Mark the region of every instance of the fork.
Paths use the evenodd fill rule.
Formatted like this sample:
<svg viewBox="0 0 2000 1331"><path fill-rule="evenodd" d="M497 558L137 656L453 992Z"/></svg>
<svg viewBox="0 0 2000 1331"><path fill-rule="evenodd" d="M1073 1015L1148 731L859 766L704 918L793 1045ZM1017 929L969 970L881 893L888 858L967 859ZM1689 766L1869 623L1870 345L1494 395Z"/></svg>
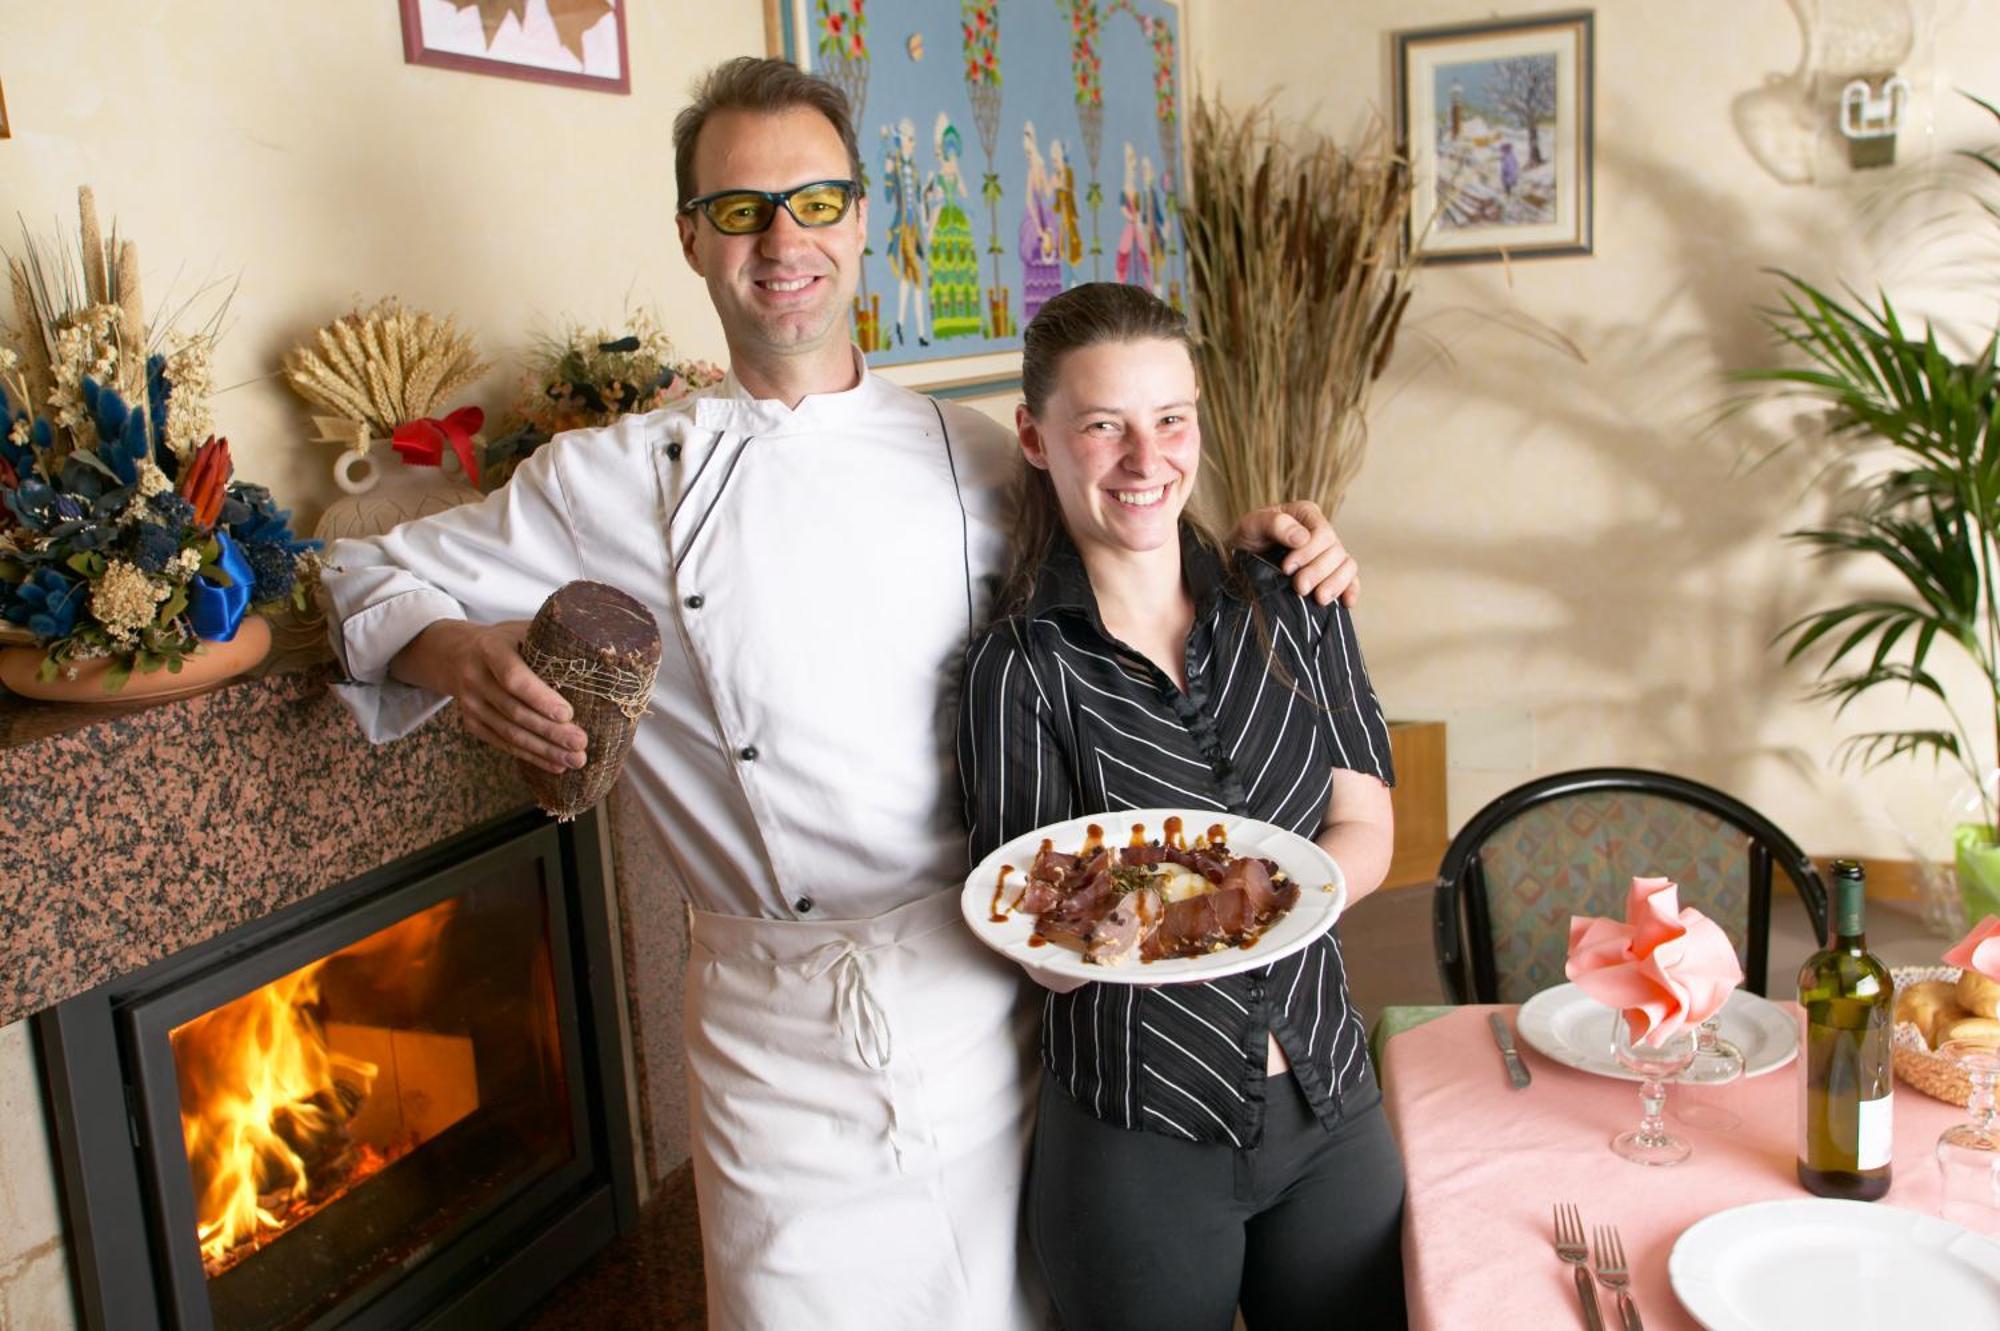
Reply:
<svg viewBox="0 0 2000 1331"><path fill-rule="evenodd" d="M1580 1214L1574 1204L1562 1203L1554 1207L1555 1248L1560 1259L1571 1266L1579 1300L1587 1326L1593 1331L1605 1331L1604 1321L1587 1265L1588 1255Z"/></svg>
<svg viewBox="0 0 2000 1331"><path fill-rule="evenodd" d="M1621 1322L1625 1331L1644 1331L1636 1306L1629 1292L1630 1279L1620 1236L1613 1226L1597 1226L1595 1232L1595 1270L1598 1281L1616 1294Z"/></svg>

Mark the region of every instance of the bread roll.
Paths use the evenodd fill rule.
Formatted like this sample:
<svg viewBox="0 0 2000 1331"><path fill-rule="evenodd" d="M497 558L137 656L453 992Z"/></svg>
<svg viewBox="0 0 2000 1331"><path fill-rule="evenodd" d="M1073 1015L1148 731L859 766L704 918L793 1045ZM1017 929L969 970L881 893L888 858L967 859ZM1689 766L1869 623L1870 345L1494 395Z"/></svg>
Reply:
<svg viewBox="0 0 2000 1331"><path fill-rule="evenodd" d="M1956 983L1948 980L1920 981L1897 991L1893 1016L1897 1022L1909 1021L1915 1025L1928 1044L1935 1048L1938 1042L1938 1031L1943 1023L1967 1014L1955 1001Z"/></svg>
<svg viewBox="0 0 2000 1331"><path fill-rule="evenodd" d="M1988 1018L2000 1018L2000 984L1973 970L1967 969L1962 972L1956 988L1956 1002L1971 1013Z"/></svg>
<svg viewBox="0 0 2000 1331"><path fill-rule="evenodd" d="M1934 1047L1942 1046L1946 1041L1957 1040L1968 1041L1994 1048L2000 1048L2000 1020L1982 1016L1964 1016L1948 1022L1940 1029L1940 1038L1934 1043Z"/></svg>

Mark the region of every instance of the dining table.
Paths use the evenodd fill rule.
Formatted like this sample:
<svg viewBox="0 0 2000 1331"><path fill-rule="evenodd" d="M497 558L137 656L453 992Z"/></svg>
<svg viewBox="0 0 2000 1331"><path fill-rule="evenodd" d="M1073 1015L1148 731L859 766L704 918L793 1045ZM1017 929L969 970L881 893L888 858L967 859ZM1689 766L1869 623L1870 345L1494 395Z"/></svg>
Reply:
<svg viewBox="0 0 2000 1331"><path fill-rule="evenodd" d="M1514 1028L1517 1004L1385 1010L1377 1038L1385 1103L1405 1162L1408 1189L1402 1242L1410 1326L1417 1331L1471 1328L1558 1328L1584 1325L1571 1270L1553 1250L1552 1207L1575 1203L1587 1230L1612 1224L1622 1238L1634 1297L1647 1331L1699 1331L1670 1285L1669 1257L1680 1234L1705 1217L1751 1203L1811 1197L1796 1178L1797 1062L1720 1087L1671 1086L1667 1098L1666 1127L1692 1144L1691 1157L1670 1167L1631 1163L1612 1152L1610 1138L1637 1125L1641 1112L1638 1083L1572 1069L1516 1040L1532 1079L1523 1090L1511 1086L1487 1018L1497 1012ZM1935 1216L1943 1188L1931 1153L1938 1135L1966 1112L1899 1083L1895 1090L1891 1188L1881 1203ZM1692 1094L1737 1116L1738 1125L1725 1131L1691 1126L1675 1117L1676 1098ZM1600 1290L1608 1326L1619 1325L1610 1292ZM1796 1017L1797 1004L1779 1004Z"/></svg>

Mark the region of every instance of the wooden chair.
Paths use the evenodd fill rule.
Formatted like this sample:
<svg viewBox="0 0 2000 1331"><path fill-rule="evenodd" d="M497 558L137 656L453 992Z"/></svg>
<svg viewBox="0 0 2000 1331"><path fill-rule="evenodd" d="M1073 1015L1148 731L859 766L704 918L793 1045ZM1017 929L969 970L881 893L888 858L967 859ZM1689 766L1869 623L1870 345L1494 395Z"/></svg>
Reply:
<svg viewBox="0 0 2000 1331"><path fill-rule="evenodd" d="M1576 914L1623 916L1631 878L1664 875L1679 883L1681 905L1696 907L1722 926L1736 946L1748 990L1766 993L1773 866L1782 870L1805 905L1816 938L1827 938L1827 894L1818 870L1794 842L1766 818L1726 793L1685 778L1642 769L1592 768L1553 774L1519 786L1483 807L1454 838L1441 863L1434 895L1434 944L1443 986L1454 1002L1518 1002L1564 979L1569 916Z"/></svg>

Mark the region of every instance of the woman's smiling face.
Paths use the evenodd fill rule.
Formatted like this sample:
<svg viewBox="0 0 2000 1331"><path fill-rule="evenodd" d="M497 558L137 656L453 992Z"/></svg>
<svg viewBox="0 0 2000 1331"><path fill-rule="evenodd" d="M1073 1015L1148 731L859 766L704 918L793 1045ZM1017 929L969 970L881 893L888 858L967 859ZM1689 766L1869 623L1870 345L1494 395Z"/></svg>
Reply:
<svg viewBox="0 0 2000 1331"><path fill-rule="evenodd" d="M1057 364L1056 382L1038 418L1023 405L1017 411L1017 431L1028 462L1049 472L1069 532L1081 551L1140 552L1178 543L1178 520L1192 493L1200 461L1200 433L1196 414L1197 378L1187 347L1175 340L1150 338L1092 344L1065 353Z"/></svg>

